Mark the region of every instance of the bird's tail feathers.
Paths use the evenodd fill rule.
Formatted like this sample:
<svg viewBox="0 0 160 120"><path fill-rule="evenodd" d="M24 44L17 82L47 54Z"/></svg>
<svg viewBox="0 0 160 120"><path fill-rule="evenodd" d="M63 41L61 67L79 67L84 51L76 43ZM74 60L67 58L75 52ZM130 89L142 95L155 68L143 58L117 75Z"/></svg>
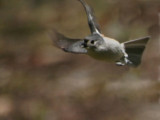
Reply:
<svg viewBox="0 0 160 120"><path fill-rule="evenodd" d="M145 48L147 43L150 38L148 35L147 37L141 38L134 40L132 40L127 42L121 43L124 45L125 51L128 55L128 60L130 61L129 65L133 66L137 66L141 63L141 59Z"/></svg>

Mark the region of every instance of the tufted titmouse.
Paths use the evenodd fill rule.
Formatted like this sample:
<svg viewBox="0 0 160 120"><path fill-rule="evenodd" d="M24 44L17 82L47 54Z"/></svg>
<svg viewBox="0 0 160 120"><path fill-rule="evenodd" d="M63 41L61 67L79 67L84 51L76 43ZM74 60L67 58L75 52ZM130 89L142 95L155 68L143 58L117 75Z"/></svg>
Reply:
<svg viewBox="0 0 160 120"><path fill-rule="evenodd" d="M92 9L84 0L79 0L82 4L85 9L87 16L88 20L88 24L90 28L91 34L83 39L73 39L66 37L63 35L59 33L54 30L50 35L53 40L55 46L56 46L62 49L66 52L81 54L86 54L96 59L101 60L107 61L116 62L116 64L121 66L126 65L137 66L140 64L142 55L146 45L150 37L149 36L141 38L135 40L131 40L123 43L119 43L119 42L111 38L107 37L102 34L101 33L98 23L96 21L93 10Z"/></svg>

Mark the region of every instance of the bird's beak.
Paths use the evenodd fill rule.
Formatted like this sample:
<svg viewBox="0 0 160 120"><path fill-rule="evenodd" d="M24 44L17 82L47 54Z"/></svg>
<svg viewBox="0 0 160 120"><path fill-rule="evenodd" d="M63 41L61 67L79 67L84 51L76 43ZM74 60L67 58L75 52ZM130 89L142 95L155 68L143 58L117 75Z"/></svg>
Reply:
<svg viewBox="0 0 160 120"><path fill-rule="evenodd" d="M89 40L88 39L84 39L84 43L88 43Z"/></svg>
<svg viewBox="0 0 160 120"><path fill-rule="evenodd" d="M85 39L84 40L83 47L86 48L89 46L87 45L89 40Z"/></svg>

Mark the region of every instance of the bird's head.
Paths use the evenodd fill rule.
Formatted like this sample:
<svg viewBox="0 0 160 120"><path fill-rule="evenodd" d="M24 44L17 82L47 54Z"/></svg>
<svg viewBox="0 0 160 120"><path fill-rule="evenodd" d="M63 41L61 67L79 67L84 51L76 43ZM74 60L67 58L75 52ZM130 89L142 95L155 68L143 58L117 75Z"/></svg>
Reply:
<svg viewBox="0 0 160 120"><path fill-rule="evenodd" d="M98 47L99 45L103 44L103 37L98 34L93 34L84 38L84 47L88 49L94 49Z"/></svg>

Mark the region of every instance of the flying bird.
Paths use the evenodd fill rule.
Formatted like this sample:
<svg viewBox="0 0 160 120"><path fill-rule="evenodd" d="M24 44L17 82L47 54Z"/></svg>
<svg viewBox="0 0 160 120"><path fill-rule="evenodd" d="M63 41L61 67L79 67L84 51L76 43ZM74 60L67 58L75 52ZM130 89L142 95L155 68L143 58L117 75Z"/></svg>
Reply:
<svg viewBox="0 0 160 120"><path fill-rule="evenodd" d="M88 19L88 23L91 33L91 34L82 39L75 39L69 38L54 30L52 32L50 35L52 40L53 40L55 46L65 51L66 52L78 54L86 54L96 59L106 61L114 62L118 65L121 66L125 65L134 66L138 66L141 62L141 58L144 50L147 43L150 38L150 36L148 36L134 40L131 40L126 42L120 43L116 40L112 38L107 37L102 34L98 24L95 17L93 10L84 0L78 0L83 6L85 10Z"/></svg>

